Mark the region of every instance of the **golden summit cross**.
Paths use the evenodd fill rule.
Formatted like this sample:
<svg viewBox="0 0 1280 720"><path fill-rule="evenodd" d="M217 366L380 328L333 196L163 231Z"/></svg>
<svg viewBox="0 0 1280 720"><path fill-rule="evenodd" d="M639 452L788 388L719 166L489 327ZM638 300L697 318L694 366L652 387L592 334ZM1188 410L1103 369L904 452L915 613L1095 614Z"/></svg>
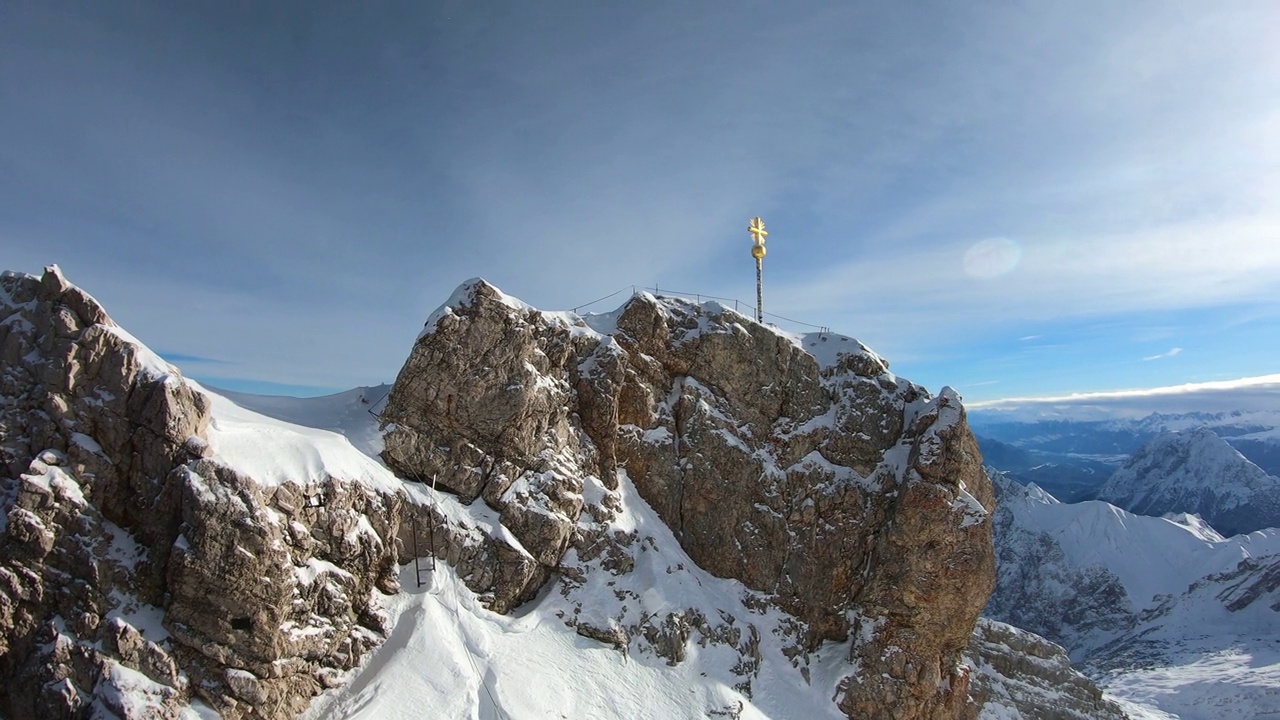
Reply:
<svg viewBox="0 0 1280 720"><path fill-rule="evenodd" d="M762 261L766 254L765 239L768 235L763 220L757 216L750 221L748 229L753 239L752 256L755 260L757 272L757 297L756 316L757 322L763 322L762 279Z"/></svg>

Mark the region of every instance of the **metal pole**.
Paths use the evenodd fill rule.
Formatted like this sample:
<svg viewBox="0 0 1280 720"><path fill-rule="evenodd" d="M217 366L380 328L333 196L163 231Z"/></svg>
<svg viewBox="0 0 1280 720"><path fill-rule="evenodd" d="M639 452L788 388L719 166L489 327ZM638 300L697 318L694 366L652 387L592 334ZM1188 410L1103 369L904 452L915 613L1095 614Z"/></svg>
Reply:
<svg viewBox="0 0 1280 720"><path fill-rule="evenodd" d="M763 323L762 279L762 258L756 258L757 274L757 322Z"/></svg>
<svg viewBox="0 0 1280 720"><path fill-rule="evenodd" d="M432 558L432 565L431 567L433 574L436 569L436 557L437 553L434 538L434 521L429 526L429 530ZM433 494L436 490L436 482L437 476L433 474L433 481L432 486Z"/></svg>
<svg viewBox="0 0 1280 720"><path fill-rule="evenodd" d="M418 535L417 516L414 514L411 515L412 533L412 540L414 559L416 580L418 589L422 587L421 571L419 557L420 557L417 540Z"/></svg>

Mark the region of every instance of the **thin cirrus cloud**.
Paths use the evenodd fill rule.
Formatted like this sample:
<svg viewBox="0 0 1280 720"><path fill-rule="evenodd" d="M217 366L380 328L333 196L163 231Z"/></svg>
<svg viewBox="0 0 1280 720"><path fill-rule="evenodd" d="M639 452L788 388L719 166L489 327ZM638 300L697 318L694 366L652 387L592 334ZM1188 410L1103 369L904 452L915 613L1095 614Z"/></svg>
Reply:
<svg viewBox="0 0 1280 720"><path fill-rule="evenodd" d="M175 352L158 350L156 353L170 363L174 363L198 365L228 365L227 361L214 358L206 357Z"/></svg>
<svg viewBox="0 0 1280 720"><path fill-rule="evenodd" d="M1163 353L1144 357L1142 361L1152 361L1170 358L1177 356L1182 353L1182 348L1178 347L1174 347Z"/></svg>

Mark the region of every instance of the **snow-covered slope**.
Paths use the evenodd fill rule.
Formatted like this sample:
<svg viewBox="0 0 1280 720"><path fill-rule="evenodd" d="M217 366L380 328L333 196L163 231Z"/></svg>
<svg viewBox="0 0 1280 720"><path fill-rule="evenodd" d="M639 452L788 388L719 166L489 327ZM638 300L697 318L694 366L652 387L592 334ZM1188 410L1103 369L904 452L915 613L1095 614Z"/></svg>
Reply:
<svg viewBox="0 0 1280 720"><path fill-rule="evenodd" d="M1099 490L1098 498L1139 514L1195 513L1226 536L1280 525L1280 479L1270 476L1206 427L1187 432L1169 432L1157 436L1136 452Z"/></svg>
<svg viewBox="0 0 1280 720"><path fill-rule="evenodd" d="M310 400L257 396L257 402L294 412L279 412L280 416L304 420L300 423L270 417L244 407L245 396L239 395L239 402L218 391L211 391L188 379L190 384L203 390L211 400L212 416L207 432L209 444L215 458L265 484L288 482L317 483L328 477L339 477L383 492L394 493L403 487L402 481L389 472L376 457L356 447L351 438L333 430L332 415L324 413L309 417L306 413L309 408L328 408L339 405L318 406ZM359 431L360 436L377 431L371 419L356 417L347 427ZM360 402L355 391L342 394Z"/></svg>
<svg viewBox="0 0 1280 720"><path fill-rule="evenodd" d="M1224 538L1196 516L1150 517L1135 515L1101 501L1064 504L1033 485L1027 488L996 472L991 475L1000 497L995 522L998 569L997 587L985 612L988 617L1018 625L1062 643L1111 693L1188 718L1252 718L1280 712L1275 693L1280 690L1280 611L1272 594L1280 583L1280 568L1275 567L1280 547L1280 530L1272 529ZM1235 714L1214 714L1209 708L1234 708Z"/></svg>
<svg viewBox="0 0 1280 720"><path fill-rule="evenodd" d="M349 684L317 699L307 718L332 717L382 719L431 717L470 718L704 718L718 715L746 718L843 718L830 698L846 670L847 644L827 644L798 668L782 652L788 616L763 606L762 599L735 581L715 578L694 565L653 511L639 498L629 480L622 478L623 508L618 524L639 533L641 548L634 571L624 574L592 573L582 587L560 582L509 617L486 610L443 561L422 576L426 586L418 588L411 570L402 574L402 594L384 600L394 619L390 637L352 677ZM677 664L655 652L654 645L640 638L615 646L587 634L608 631L612 618L634 614L653 617L656 624L671 610L690 612L714 624L727 613L744 620L719 642L705 636L683 649L684 661ZM750 646L759 670L744 683L742 646Z"/></svg>
<svg viewBox="0 0 1280 720"><path fill-rule="evenodd" d="M1185 720L1275 720L1280 717L1280 605L1280 554L1243 560L1233 568L1198 580L1185 594L1164 597L1156 607L1144 613L1131 630L1098 650L1089 662L1090 672L1116 693L1172 713Z"/></svg>
<svg viewBox="0 0 1280 720"><path fill-rule="evenodd" d="M267 417L298 425L332 431L343 435L358 449L370 456L376 457L382 450L382 436L377 427L376 414L382 410L391 385L383 385L359 387L328 396L305 398L260 395L235 392L217 388L209 388L214 392L242 407Z"/></svg>

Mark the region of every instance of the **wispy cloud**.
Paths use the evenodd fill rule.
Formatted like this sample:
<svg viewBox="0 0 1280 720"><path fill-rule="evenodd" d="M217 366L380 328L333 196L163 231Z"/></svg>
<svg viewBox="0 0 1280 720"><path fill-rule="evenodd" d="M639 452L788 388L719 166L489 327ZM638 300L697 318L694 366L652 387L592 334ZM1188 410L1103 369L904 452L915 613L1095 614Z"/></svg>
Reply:
<svg viewBox="0 0 1280 720"><path fill-rule="evenodd" d="M1143 361L1151 361L1174 357L1178 355L1182 352L1182 348L1178 347L1174 347L1166 352L1159 354L1148 356L1143 358Z"/></svg>
<svg viewBox="0 0 1280 720"><path fill-rule="evenodd" d="M209 357L182 353L163 351L155 351L168 362L179 364L206 365L225 365L229 364L227 361Z"/></svg>

